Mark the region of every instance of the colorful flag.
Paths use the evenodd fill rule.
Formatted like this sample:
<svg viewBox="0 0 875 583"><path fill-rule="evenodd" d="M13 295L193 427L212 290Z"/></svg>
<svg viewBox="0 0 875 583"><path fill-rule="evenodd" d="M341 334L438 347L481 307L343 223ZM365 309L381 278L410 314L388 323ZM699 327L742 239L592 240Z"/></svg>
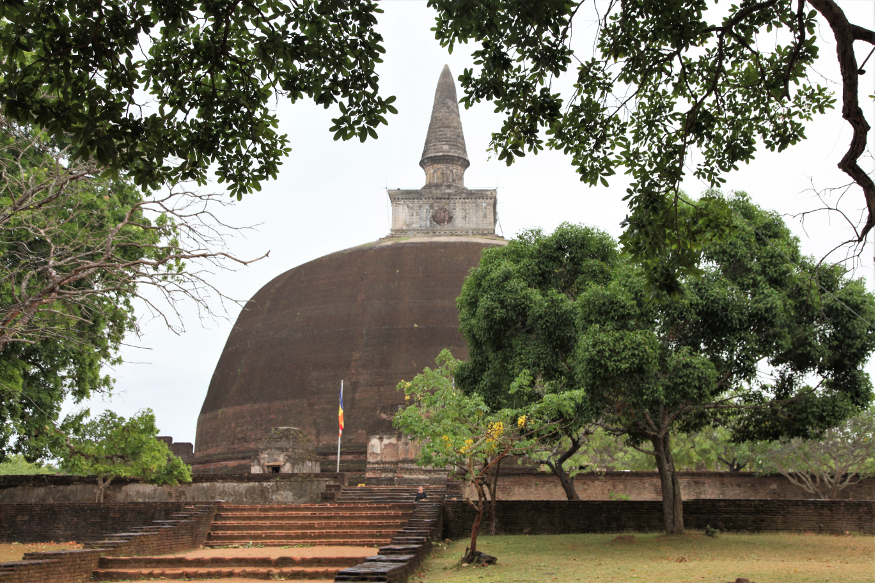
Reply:
<svg viewBox="0 0 875 583"><path fill-rule="evenodd" d="M343 402L343 391L341 386L340 399L340 403L338 416L339 424L339 435L341 435L344 428Z"/></svg>

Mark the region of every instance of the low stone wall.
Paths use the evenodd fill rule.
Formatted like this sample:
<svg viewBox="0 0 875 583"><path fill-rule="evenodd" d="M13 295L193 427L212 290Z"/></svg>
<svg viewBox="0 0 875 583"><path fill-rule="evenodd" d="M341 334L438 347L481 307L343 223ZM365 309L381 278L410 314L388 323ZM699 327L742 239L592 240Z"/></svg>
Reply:
<svg viewBox="0 0 875 583"><path fill-rule="evenodd" d="M147 502L181 502L188 503L220 500L233 504L292 504L319 503L327 490L346 484L346 475L333 473L312 474L281 474L195 475L191 483L174 486L158 486L146 484L138 480L113 480L106 491L105 500L111 503ZM94 501L97 488L96 479L74 476L40 475L36 476L0 476L0 504L90 503Z"/></svg>
<svg viewBox="0 0 875 583"><path fill-rule="evenodd" d="M709 526L725 531L744 531L757 532L778 531L832 533L845 531L875 534L875 501L766 500L692 500L684 503L684 522L687 529L702 530ZM655 532L664 531L661 502L635 501L500 501L496 502L499 534L549 534L639 532ZM469 536L475 515L473 508L465 501L452 501L444 503L443 532L444 538L463 538ZM484 517L481 533L489 527L488 517Z"/></svg>
<svg viewBox="0 0 875 583"><path fill-rule="evenodd" d="M110 533L127 531L134 527L145 526L157 521L168 520L176 513L181 512L186 505L180 502L163 503L91 504L0 504L0 542L36 543L53 541L58 542L73 541L79 543L87 543L99 540Z"/></svg>
<svg viewBox="0 0 875 583"><path fill-rule="evenodd" d="M0 583L78 583L91 580L92 571L97 568L100 556L146 556L172 553L197 548L204 543L217 509L217 504L203 504L188 508L166 521L161 520L126 529L128 532L110 536L91 544L92 548L81 550L60 551L24 554L23 561L0 563ZM100 505L94 504L108 514L111 510L106 504ZM137 509L128 509L135 514Z"/></svg>
<svg viewBox="0 0 875 583"><path fill-rule="evenodd" d="M751 472L722 472L703 471L699 472L679 472L683 500L708 499L774 499L795 500L814 498L811 494L794 485L781 475L758 476ZM654 472L615 472L579 474L575 480L575 489L582 500L611 500L611 495L624 495L635 501L657 501L662 499L658 474ZM510 466L502 469L498 484L498 500L568 500L559 482L553 474L526 467ZM840 493L840 499L851 500L875 500L875 478L867 478L857 485L848 487ZM472 489L468 495L476 498L476 492Z"/></svg>

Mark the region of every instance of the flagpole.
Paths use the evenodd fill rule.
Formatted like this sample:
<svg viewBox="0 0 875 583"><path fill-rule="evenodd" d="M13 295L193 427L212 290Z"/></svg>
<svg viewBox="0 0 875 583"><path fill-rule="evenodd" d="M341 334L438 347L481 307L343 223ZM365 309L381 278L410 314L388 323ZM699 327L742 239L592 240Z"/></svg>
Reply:
<svg viewBox="0 0 875 583"><path fill-rule="evenodd" d="M337 461L336 472L339 473L340 469L340 451L341 447L342 425L339 429L338 441L337 456ZM341 404L341 412L342 410L342 406L343 384L343 379L341 382L340 400Z"/></svg>

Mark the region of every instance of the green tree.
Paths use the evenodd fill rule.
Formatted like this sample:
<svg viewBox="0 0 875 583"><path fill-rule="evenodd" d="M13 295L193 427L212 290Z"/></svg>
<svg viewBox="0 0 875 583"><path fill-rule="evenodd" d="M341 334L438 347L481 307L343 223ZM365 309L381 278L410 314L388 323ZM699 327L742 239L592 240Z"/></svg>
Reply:
<svg viewBox="0 0 875 583"><path fill-rule="evenodd" d="M875 183L857 162L866 149L869 127L860 104L861 63L875 42L875 32L850 22L835 0L743 0L729 5L703 0L647 0L598 4L574 0L532 2L527 0L430 0L428 5L437 11L436 39L451 50L458 44L474 43L474 66L459 76L466 106L489 100L504 117L503 126L492 135L492 147L508 164L527 153L549 148L566 152L584 183L607 185L610 177L621 170L633 178L626 195L630 209L620 243L643 266L651 283L664 291L678 292L682 277L696 272L702 246L726 234L732 220L718 198L710 198L706 213L700 204L682 211L687 202L679 191L681 179L689 173L716 189L726 173L753 159L759 148L780 152L804 139L806 123L835 104L832 92L817 83L821 76L813 69L821 48L834 52L841 74L841 112L854 133L839 166L861 192L869 213L853 237L861 242L875 223ZM594 41L578 39L594 30ZM820 30L833 39L817 37Z"/></svg>
<svg viewBox="0 0 875 583"><path fill-rule="evenodd" d="M836 499L841 491L858 483L865 478L875 475L875 409L870 409L827 431L816 440L797 438L781 440L760 452L758 468L759 473L780 473L796 486L821 499Z"/></svg>
<svg viewBox="0 0 875 583"><path fill-rule="evenodd" d="M461 389L483 397L493 407L513 398L495 379L499 370L512 375L524 368L544 387L568 385L585 390L587 410L600 412L612 433L625 435L626 443L653 456L660 476L666 531L683 533L683 510L671 439L675 432L694 433L710 426L730 428L733 442L772 440L784 437L816 437L868 405L872 397L870 379L862 368L875 346L875 301L859 280L849 279L842 267L819 265L800 253L797 242L779 217L755 206L746 195L737 193L718 202L733 211L735 237L704 247L700 276L683 281L688 291L679 299L655 295L634 264L619 261L606 271L600 266L592 275L577 276L575 286L550 290L554 284L544 285L529 257L556 257L593 237L593 230L565 225L553 236L531 231L507 246L486 251L479 267L468 278L459 301L461 328L468 342L471 358L456 377ZM695 203L706 211L717 193ZM531 297L550 297L551 302L531 303ZM558 330L566 341L555 344ZM556 360L562 367L546 366Z"/></svg>
<svg viewBox="0 0 875 583"><path fill-rule="evenodd" d="M48 436L44 427L56 425L61 405L67 397L78 403L95 392L110 392L113 380L101 372L102 366L117 364L119 347L125 336L138 330L132 302L144 287L158 292L145 300L147 307L172 326L176 302L192 300L207 314L212 313L206 299L218 295L203 276L204 265L246 264L227 252L222 239L223 228L212 216L213 207L227 200L178 188L149 196L124 178L99 177L100 167L91 160L71 161L68 141L53 139L30 126L17 124L0 114L0 173L0 300L0 461L11 451L23 453L31 462L45 455ZM163 305L154 295L165 298Z"/></svg>
<svg viewBox="0 0 875 583"><path fill-rule="evenodd" d="M583 398L580 391L566 393L560 396L549 396L533 406L492 411L478 394L467 395L456 389L453 383L453 375L460 363L446 349L436 359L437 369L426 368L410 382L401 381L397 389L405 392L405 399L409 404L395 415L393 425L421 445L421 453L417 459L417 465L436 467L452 467L477 493L477 501L468 500L476 512L472 528L470 548L462 562L473 562L477 556L477 538L487 502L491 505L491 517L495 526L496 479L501 461L507 457L524 455L536 447L541 440L552 436L559 424L554 420L559 409L569 416L575 409L575 399Z"/></svg>
<svg viewBox="0 0 875 583"><path fill-rule="evenodd" d="M459 365L456 375L460 388L468 393L481 395L492 409L523 407L538 402L544 394L559 394L580 389L580 380L572 360L579 332L574 299L590 286L610 282L621 261L615 243L604 231L565 224L548 237L538 230L524 232L504 247L486 250L477 269L467 278L458 301L461 331L468 343L470 359ZM555 440L544 442L539 455L557 477L569 500L579 499L574 486L574 463L570 460L584 444L598 413L581 401L568 417L555 418L561 428ZM530 390L508 392L518 378Z"/></svg>
<svg viewBox="0 0 875 583"><path fill-rule="evenodd" d="M191 482L190 468L169 450L165 443L156 439L158 432L154 415L150 409L146 409L127 420L107 410L97 418L71 424L70 435L55 434L61 443L57 443L55 453L61 461L61 468L71 474L96 476L98 486L95 502L104 502L104 492L115 477L144 479L147 483L175 485L180 482Z"/></svg>
<svg viewBox="0 0 875 583"><path fill-rule="evenodd" d="M0 4L0 105L7 116L21 123L36 124L58 137L69 136L75 146L73 159L95 159L100 165L127 171L137 185L158 189L166 182L205 181L211 169L238 199L275 175L282 158L289 152L287 136L277 132L278 120L270 105L275 95L295 102L305 97L326 108L336 104L340 111L331 129L337 139L376 137L375 127L386 123L385 114L394 113L393 98L380 98L375 67L382 60L382 38L374 29L379 8L374 0L235 1L57 0L11 0Z"/></svg>

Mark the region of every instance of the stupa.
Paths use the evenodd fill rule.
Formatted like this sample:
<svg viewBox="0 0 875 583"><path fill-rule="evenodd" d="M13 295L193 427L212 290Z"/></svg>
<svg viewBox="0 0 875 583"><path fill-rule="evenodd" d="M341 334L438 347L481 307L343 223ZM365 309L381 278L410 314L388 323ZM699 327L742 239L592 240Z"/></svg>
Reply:
<svg viewBox="0 0 875 583"><path fill-rule="evenodd" d="M296 427L314 441L324 471L334 471L338 432L338 393L343 379L345 424L341 454L341 471L364 471L368 441L382 434L392 434L391 419L404 400L396 388L398 382L420 373L446 347L461 359L467 356L466 344L460 333L456 301L469 270L478 264L483 249L507 243L496 234L496 190L471 190L464 186L464 172L469 166L453 77L445 65L438 82L432 114L420 164L426 175L426 185L417 190L389 190L393 217L388 237L331 254L286 271L259 290L239 315L218 361L198 420L193 468L195 472L248 473L261 445L274 427Z"/></svg>

